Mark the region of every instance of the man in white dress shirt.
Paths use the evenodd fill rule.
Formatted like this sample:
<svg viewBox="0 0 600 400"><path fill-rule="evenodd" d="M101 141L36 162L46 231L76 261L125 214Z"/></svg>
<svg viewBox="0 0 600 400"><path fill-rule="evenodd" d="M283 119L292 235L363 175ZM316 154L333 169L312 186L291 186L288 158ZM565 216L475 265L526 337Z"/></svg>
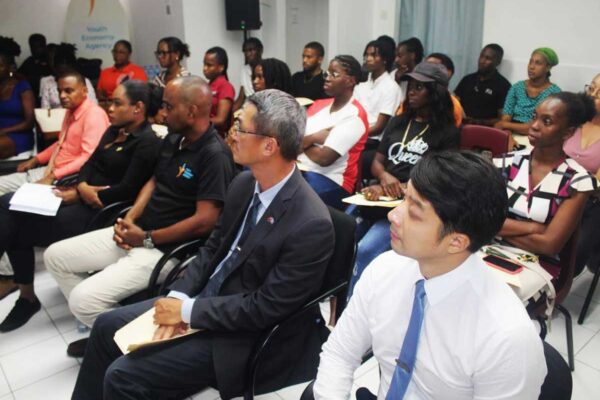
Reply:
<svg viewBox="0 0 600 400"><path fill-rule="evenodd" d="M314 392L316 399L349 399L354 370L360 365L363 354L371 348L380 366L381 378L377 398L408 399L537 399L547 371L542 343L522 304L509 286L495 276L474 253L498 232L506 216L507 204L503 180L493 166L474 153L443 152L426 156L412 169L404 202L389 213L392 250L381 255L369 265L358 282L350 302L323 350ZM410 351L417 356L412 363L403 361ZM421 297L415 296L420 289Z"/></svg>

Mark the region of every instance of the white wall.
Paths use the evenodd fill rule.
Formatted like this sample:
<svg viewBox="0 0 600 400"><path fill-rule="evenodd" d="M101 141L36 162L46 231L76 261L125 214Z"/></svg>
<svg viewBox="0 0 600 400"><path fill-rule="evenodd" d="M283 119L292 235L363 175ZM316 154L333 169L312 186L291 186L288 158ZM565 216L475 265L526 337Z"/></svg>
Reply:
<svg viewBox="0 0 600 400"><path fill-rule="evenodd" d="M21 0L2 0L2 11L0 14L0 35L12 37L21 45L21 55L17 60L17 65L30 55L28 43L28 37L33 33L40 33L44 34L49 42L59 42L64 40L64 27L66 16L66 11L70 0L27 0L25 5L25 1Z"/></svg>
<svg viewBox="0 0 600 400"><path fill-rule="evenodd" d="M510 82L526 79L527 64L531 53L535 48L544 46L551 47L557 52L560 62L553 70L551 80L560 86L563 90L578 91L583 90L583 85L589 82L600 70L600 52L596 51L597 43L598 21L600 21L600 1L596 0L541 0L486 0L485 10L483 43L497 42L504 48L505 54L500 70Z"/></svg>
<svg viewBox="0 0 600 400"><path fill-rule="evenodd" d="M311 41L318 41L325 47L324 66L333 55L328 51L328 40L329 0L287 0L286 23L286 59L292 72L293 73L302 69L302 52L305 45Z"/></svg>

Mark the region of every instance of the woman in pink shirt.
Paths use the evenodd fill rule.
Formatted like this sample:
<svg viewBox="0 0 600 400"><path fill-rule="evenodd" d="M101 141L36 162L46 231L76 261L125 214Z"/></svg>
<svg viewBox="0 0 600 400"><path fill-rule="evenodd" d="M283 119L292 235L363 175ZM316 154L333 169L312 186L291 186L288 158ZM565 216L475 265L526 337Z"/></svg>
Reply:
<svg viewBox="0 0 600 400"><path fill-rule="evenodd" d="M596 116L577 130L573 136L565 142L563 149L567 155L575 160L596 178L600 178L600 74L597 74L589 85L585 86L586 94L594 100L596 109ZM596 227L600 225L600 198L598 193L594 193L589 199L586 204L581 222L581 226L576 263L576 274L580 273L587 264L591 268L597 268L600 263L600 251L596 250L600 247L600 236L594 234Z"/></svg>
<svg viewBox="0 0 600 400"><path fill-rule="evenodd" d="M231 113L235 93L234 88L228 80L227 74L228 58L226 51L220 47L212 47L206 51L204 58L204 63L203 72L205 76L209 81L209 86L212 92L212 105L210 115L210 119L220 134L224 137L230 127Z"/></svg>

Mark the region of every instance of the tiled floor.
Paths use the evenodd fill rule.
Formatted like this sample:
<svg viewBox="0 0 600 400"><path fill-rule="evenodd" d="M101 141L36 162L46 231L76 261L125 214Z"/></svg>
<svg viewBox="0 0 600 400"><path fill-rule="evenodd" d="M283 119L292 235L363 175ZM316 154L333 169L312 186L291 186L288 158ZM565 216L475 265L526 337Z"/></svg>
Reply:
<svg viewBox="0 0 600 400"><path fill-rule="evenodd" d="M10 333L0 335L0 400L34 400L38 399L59 400L69 399L79 368L79 361L66 356L66 344L84 336L77 331L75 320L70 314L64 298L50 275L39 265L36 277L36 290L44 308L23 327ZM583 298L591 280L591 274L587 271L575 280L571 294L563 304L571 311L574 321L574 343L576 354L576 369L573 375L574 387L572 400L600 399L600 294L597 293L584 325L577 325L575 321L583 302ZM378 372L377 363L372 359L360 367L355 374L355 388L366 386L376 393L378 384ZM566 342L563 316L557 316L553 319L547 340L566 357ZM306 384L301 384L259 397L260 400L298 400ZM16 299L15 293L0 302L0 320L6 316ZM194 400L215 400L220 397L216 391L209 389L195 396Z"/></svg>

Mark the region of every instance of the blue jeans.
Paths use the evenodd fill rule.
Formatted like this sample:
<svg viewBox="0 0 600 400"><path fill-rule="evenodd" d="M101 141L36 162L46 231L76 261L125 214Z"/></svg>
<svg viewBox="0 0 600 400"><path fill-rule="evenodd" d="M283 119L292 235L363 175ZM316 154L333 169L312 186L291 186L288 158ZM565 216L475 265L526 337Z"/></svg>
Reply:
<svg viewBox="0 0 600 400"><path fill-rule="evenodd" d="M349 196L350 194L335 182L323 175L312 171L304 171L303 175L305 179L322 200L326 204L342 211L346 208L342 200L342 199Z"/></svg>
<svg viewBox="0 0 600 400"><path fill-rule="evenodd" d="M356 260L348 291L348 300L351 296L355 285L365 268L379 255L391 249L390 222L386 219L380 219L375 222L360 241L358 245Z"/></svg>

